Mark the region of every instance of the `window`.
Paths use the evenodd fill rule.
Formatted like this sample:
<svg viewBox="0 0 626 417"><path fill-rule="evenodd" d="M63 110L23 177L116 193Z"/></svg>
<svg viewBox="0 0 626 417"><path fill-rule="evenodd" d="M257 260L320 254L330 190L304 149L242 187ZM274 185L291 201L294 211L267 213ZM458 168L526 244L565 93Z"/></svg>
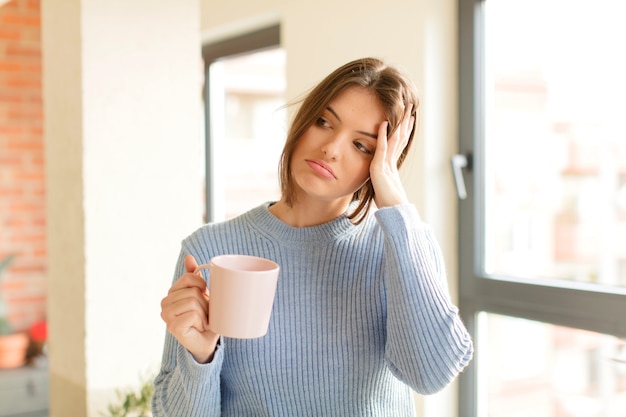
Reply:
<svg viewBox="0 0 626 417"><path fill-rule="evenodd" d="M463 316L475 339L477 356L461 380L460 416L478 417L525 416L566 417L616 417L626 402L624 338L626 334L626 272L626 125L619 122L626 109L626 62L619 53L626 31L621 22L626 18L626 4L612 0L592 2L557 0L459 0L460 149L470 163L463 173L469 191L459 204L459 231L460 303Z"/></svg>
<svg viewBox="0 0 626 417"><path fill-rule="evenodd" d="M285 52L278 46L280 29L276 26L239 37L205 46L203 50L206 72L206 168L206 220L218 221L233 217L269 200L277 200L280 196L278 178L278 163L286 135L285 86Z"/></svg>
<svg viewBox="0 0 626 417"><path fill-rule="evenodd" d="M480 376L478 382L482 404L479 408L479 415L494 417L526 416L551 417L606 416L617 417L626 410L626 342L615 336L484 312L479 314L478 319L481 348L477 354L481 364Z"/></svg>

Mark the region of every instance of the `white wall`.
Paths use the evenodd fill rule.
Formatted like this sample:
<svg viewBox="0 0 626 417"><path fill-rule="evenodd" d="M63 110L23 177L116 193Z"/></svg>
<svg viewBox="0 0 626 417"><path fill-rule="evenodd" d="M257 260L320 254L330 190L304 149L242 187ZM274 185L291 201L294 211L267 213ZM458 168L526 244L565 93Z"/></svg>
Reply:
<svg viewBox="0 0 626 417"><path fill-rule="evenodd" d="M277 22L281 23L281 41L287 55L287 100L294 99L311 87L331 70L352 59L364 56L375 56L406 69L413 77L422 94L421 124L418 142L404 168L403 176L411 200L416 204L422 215L435 228L447 262L451 291L456 295L456 199L449 167L449 158L455 152L457 144L456 0L320 0L313 2L286 0L201 0L203 41L207 42L242 33ZM418 402L418 409L427 417L456 416L456 391L454 386L441 393Z"/></svg>
<svg viewBox="0 0 626 417"><path fill-rule="evenodd" d="M181 239L202 222L202 179L198 174L203 163L202 65L200 52L199 3L195 0L162 1L140 0L70 0L42 2L42 23L48 210L49 293L51 416L100 416L116 390L134 385L141 377L159 369L165 328L160 318L160 302L170 285Z"/></svg>

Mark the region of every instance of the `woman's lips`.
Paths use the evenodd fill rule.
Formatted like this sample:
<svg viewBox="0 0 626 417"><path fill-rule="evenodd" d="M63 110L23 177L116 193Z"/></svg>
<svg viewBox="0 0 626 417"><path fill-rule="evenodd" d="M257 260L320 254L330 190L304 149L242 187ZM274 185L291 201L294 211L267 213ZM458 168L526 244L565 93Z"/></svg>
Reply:
<svg viewBox="0 0 626 417"><path fill-rule="evenodd" d="M320 160L313 160L307 159L306 162L310 167L314 171L320 175L326 178L333 179L337 179L332 169L329 165L324 162Z"/></svg>

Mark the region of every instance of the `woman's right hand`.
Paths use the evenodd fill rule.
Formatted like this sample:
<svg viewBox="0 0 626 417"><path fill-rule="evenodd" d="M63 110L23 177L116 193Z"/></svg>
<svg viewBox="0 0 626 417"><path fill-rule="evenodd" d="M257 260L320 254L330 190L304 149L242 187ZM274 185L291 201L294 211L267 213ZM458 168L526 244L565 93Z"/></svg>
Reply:
<svg viewBox="0 0 626 417"><path fill-rule="evenodd" d="M184 260L186 272L175 282L161 302L161 316L167 325L168 330L193 356L198 363L207 363L212 360L220 335L208 330L209 295L206 283L200 273L194 273L198 265L193 255L187 255Z"/></svg>

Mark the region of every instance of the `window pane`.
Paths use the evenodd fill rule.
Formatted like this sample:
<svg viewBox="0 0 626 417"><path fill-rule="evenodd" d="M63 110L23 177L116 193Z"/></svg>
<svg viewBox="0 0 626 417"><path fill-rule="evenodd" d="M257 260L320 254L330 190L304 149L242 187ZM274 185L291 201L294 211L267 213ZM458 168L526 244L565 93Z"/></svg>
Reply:
<svg viewBox="0 0 626 417"><path fill-rule="evenodd" d="M626 408L626 342L607 335L493 314L480 313L477 358L480 362L479 383L482 398L479 416L498 417L622 417Z"/></svg>
<svg viewBox="0 0 626 417"><path fill-rule="evenodd" d="M626 34L626 2L619 0L578 1L566 0L485 0L486 113L485 220L485 273L495 276L509 276L571 280L626 287L626 124L621 121L626 111L626 60L622 51Z"/></svg>
<svg viewBox="0 0 626 417"><path fill-rule="evenodd" d="M219 221L242 213L266 201L277 200L280 196L278 178L278 163L286 135L285 89L285 54L283 49L276 48L219 60L211 65L209 71L210 83L212 159L209 169L211 180L213 221Z"/></svg>

